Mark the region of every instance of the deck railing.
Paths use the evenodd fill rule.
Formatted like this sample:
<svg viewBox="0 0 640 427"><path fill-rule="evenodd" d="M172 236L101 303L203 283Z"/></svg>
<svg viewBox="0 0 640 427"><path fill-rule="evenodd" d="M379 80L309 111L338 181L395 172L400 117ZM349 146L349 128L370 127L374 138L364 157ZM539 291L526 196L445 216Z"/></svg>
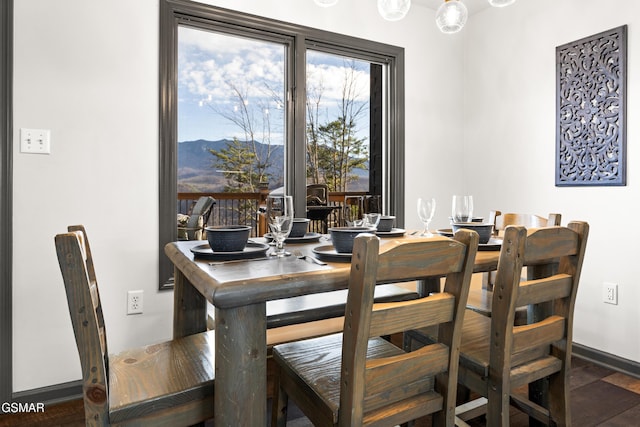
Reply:
<svg viewBox="0 0 640 427"><path fill-rule="evenodd" d="M261 192L245 193L178 193L178 213L189 214L197 200L203 196L211 196L216 200L206 225L229 225L236 224L251 225L253 237L263 235L266 230L266 225L259 212L264 206L269 192L266 190ZM343 224L342 206L346 195L366 195L366 192L329 192L328 205L338 207L331 212L327 218L327 227ZM316 220L311 223L308 231L323 232L325 228L323 221Z"/></svg>

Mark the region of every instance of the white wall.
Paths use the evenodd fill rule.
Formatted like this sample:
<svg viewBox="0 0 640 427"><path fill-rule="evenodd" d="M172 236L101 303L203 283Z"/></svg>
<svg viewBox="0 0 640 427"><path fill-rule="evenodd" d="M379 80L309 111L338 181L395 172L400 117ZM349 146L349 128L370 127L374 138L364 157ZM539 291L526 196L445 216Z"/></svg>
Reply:
<svg viewBox="0 0 640 427"><path fill-rule="evenodd" d="M640 76L637 72L640 55L640 36L635 25L640 25L640 4L632 0L518 0L514 5L503 9L488 9L471 18L465 32L464 99L464 180L482 212L494 209L511 212L562 213L564 225L571 220L586 220L591 228L575 313L574 342L640 362L640 312L637 308L640 292L634 246L640 237L640 229L632 224L620 224L617 216L633 210L640 198L640 187L635 179L640 153L636 148L640 133L635 118L640 115ZM628 92L627 187L555 187L555 47L620 26L628 24ZM602 303L602 282L616 282L619 287L619 304L615 306Z"/></svg>
<svg viewBox="0 0 640 427"><path fill-rule="evenodd" d="M65 230L67 225L81 223L87 227L101 290L111 352L165 339L171 336L172 292L157 292L158 183L158 0L15 0L14 167L14 304L14 392L80 379L80 369L53 240L54 235ZM413 200L425 190L443 199L451 193L442 182L462 183L462 177L445 164L430 159L448 159L461 155L462 121L459 111L462 92L462 37L447 38L436 31L431 10L415 5L407 19L397 23L383 22L371 0L342 1L333 9L320 9L309 0L219 1L211 4L396 45L406 48L407 129L408 155L406 172L409 179L408 200ZM19 128L52 129L52 155L30 155L19 153ZM126 291L144 289L144 315L126 316ZM413 201L410 205L410 220L415 222Z"/></svg>
<svg viewBox="0 0 640 427"><path fill-rule="evenodd" d="M158 159L158 0L15 0L14 171L14 392L80 379L80 369L52 238L70 224L83 223L87 228L94 256L112 351L165 339L171 335L172 292L157 292ZM555 46L626 23L629 24L629 70L633 70L640 43L632 25L640 20L639 8L633 0L610 0L606 2L591 0L519 0L514 6L500 10L489 9L471 17L465 31L452 37L440 34L433 23L434 12L415 4L406 20L391 24L380 19L371 0L342 1L332 9L319 9L309 0L221 0L208 3L269 17L401 46L406 53L406 226L418 227L414 202L419 195L433 194L439 203L433 228L445 226L451 193L465 190L475 195L479 214L495 208L505 211L562 212L564 219L585 219L591 223L592 229L579 299L575 329L576 342L640 362L635 272L628 255L622 256L638 238L638 228L615 226L610 214L630 209L639 192L630 166L627 188L554 188ZM20 154L18 137L20 127L52 129L52 153L48 156ZM126 291L144 289L145 314L126 317ZM602 281L619 282L620 305L611 307L600 302ZM637 117L638 78L629 77L629 118ZM633 143L638 133L629 122L629 166L639 159Z"/></svg>

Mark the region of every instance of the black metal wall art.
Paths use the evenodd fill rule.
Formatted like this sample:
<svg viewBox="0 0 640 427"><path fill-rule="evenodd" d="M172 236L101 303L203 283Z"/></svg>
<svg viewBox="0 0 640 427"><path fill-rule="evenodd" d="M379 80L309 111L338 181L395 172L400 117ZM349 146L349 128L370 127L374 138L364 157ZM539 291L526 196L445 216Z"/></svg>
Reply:
<svg viewBox="0 0 640 427"><path fill-rule="evenodd" d="M556 47L556 99L556 186L626 186L626 99L627 25Z"/></svg>

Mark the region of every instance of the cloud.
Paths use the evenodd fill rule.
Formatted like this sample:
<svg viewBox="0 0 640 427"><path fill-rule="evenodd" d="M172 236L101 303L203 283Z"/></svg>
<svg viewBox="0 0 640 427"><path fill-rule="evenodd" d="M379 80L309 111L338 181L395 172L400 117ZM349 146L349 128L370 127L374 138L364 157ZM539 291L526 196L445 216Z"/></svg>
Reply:
<svg viewBox="0 0 640 427"><path fill-rule="evenodd" d="M224 137L229 137L231 123L220 123L238 111L243 105L252 110L250 114L257 118L266 113L271 116L272 136L281 139L280 128L284 127L283 106L285 97L286 53L284 44L255 40L214 32L179 26L178 74L179 116L207 117L195 110L208 107L207 129L226 129ZM322 93L322 109L328 118L338 116L337 105L342 101L346 75L353 78L353 97L368 106L369 98L369 63L313 50L307 52L307 87L310 92ZM196 129L180 129L181 134L195 133ZM212 121L221 124L213 125Z"/></svg>

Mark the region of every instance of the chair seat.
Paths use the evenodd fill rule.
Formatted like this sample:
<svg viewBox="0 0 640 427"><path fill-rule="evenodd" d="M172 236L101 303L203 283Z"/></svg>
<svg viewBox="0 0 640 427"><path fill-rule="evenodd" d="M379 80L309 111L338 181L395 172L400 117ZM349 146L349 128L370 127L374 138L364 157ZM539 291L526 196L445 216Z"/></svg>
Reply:
<svg viewBox="0 0 640 427"><path fill-rule="evenodd" d="M213 418L214 370L214 346L215 338L213 330L169 341L124 351L109 357L109 417L112 424L149 415L152 420L159 408L166 407L168 411L176 411L176 403L194 401L194 405L204 403L202 413L206 414L201 419ZM186 418L185 426L192 421Z"/></svg>
<svg viewBox="0 0 640 427"><path fill-rule="evenodd" d="M465 312L462 333L459 362L461 367L469 369L483 377L489 377L489 347L491 326L491 318L467 309Z"/></svg>
<svg viewBox="0 0 640 427"><path fill-rule="evenodd" d="M342 333L301 341L293 342L276 346L273 350L273 355L281 368L287 371L287 375L282 378L300 375L299 380L305 383L303 389L306 395L302 398L312 402L315 399L322 399L325 405L316 405L317 410L331 410L317 415L322 418L330 420L334 425L338 420L338 412L340 397L340 375L342 351ZM373 338L369 340L367 351L367 358L388 357L405 354L402 350L382 338ZM431 396L442 404L442 399L440 395L434 392Z"/></svg>
<svg viewBox="0 0 640 427"><path fill-rule="evenodd" d="M484 316L491 317L493 298L493 292L486 289L470 289L466 307L471 310ZM516 310L514 322L515 325L523 325L527 323L527 307L518 307Z"/></svg>
<svg viewBox="0 0 640 427"><path fill-rule="evenodd" d="M489 348L491 329L491 318L470 310L466 310L463 327L459 361L462 375L464 375L464 370L469 370L484 378L489 378L490 355ZM561 362L558 358L541 354L535 353L524 353L520 355L514 355L510 381L513 388L526 384L549 375L561 369Z"/></svg>

